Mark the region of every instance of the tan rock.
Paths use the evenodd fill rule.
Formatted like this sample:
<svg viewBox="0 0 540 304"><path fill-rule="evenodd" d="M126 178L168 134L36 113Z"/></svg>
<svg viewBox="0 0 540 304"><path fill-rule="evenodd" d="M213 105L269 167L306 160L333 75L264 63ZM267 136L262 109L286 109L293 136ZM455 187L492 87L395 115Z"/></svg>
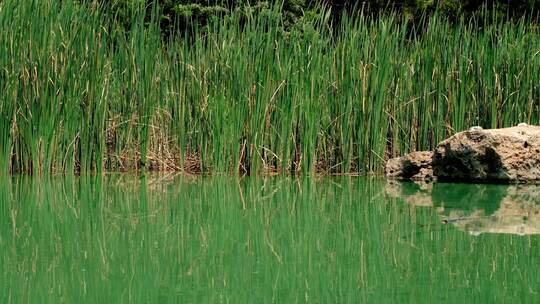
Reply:
<svg viewBox="0 0 540 304"><path fill-rule="evenodd" d="M388 177L402 179L411 179L415 180L424 179L432 179L433 173L431 164L432 162L433 152L429 151L424 151L422 152L413 152L401 157L394 158L387 161L385 170Z"/></svg>
<svg viewBox="0 0 540 304"><path fill-rule="evenodd" d="M520 182L540 180L540 126L520 125L515 127L499 129L490 129L472 128L468 131L458 133L442 142L436 147L433 157L433 174L438 178L444 180L463 180L489 182Z"/></svg>

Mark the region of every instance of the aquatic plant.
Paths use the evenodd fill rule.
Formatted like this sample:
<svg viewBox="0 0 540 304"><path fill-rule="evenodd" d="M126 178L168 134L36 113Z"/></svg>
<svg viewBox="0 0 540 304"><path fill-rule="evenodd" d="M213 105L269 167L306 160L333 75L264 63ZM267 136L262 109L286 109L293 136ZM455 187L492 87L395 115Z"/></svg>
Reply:
<svg viewBox="0 0 540 304"><path fill-rule="evenodd" d="M291 32L283 32L280 15L230 15L204 29L193 28L193 35L174 36L164 42L157 19L136 13L128 30L98 7L57 0L4 1L0 2L0 170L5 173L23 172L36 174L73 172L78 173L132 170L183 170L193 172L222 172L246 174L331 173L366 173L379 171L387 157L419 149L431 149L440 139L471 126L500 127L522 122L539 123L540 75L540 28L526 20L480 24L472 18L452 25L436 15L427 21L421 32L413 32L398 15L387 15L376 18L342 16L337 32L330 28L324 13Z"/></svg>

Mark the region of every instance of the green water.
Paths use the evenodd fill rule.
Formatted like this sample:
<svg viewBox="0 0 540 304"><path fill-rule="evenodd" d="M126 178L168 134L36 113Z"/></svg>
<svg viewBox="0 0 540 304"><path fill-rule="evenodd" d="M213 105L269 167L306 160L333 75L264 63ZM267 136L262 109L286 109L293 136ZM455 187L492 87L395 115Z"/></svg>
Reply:
<svg viewBox="0 0 540 304"><path fill-rule="evenodd" d="M536 302L540 297L540 241L539 188L532 186L451 185L447 184L425 185L390 183L380 179L356 178L321 178L285 179L210 177L203 178L110 176L76 178L62 177L54 178L0 177L0 303L453 303L498 303Z"/></svg>

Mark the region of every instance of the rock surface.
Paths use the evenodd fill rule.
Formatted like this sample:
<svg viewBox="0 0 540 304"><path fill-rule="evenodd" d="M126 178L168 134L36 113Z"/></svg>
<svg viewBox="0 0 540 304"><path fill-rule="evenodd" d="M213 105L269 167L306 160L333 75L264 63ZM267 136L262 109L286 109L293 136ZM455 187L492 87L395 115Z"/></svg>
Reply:
<svg viewBox="0 0 540 304"><path fill-rule="evenodd" d="M438 144L433 155L433 173L438 179L449 180L461 180L487 182L515 182L540 180L540 126L533 126L521 125L515 127L499 129L476 129L458 133Z"/></svg>
<svg viewBox="0 0 540 304"><path fill-rule="evenodd" d="M403 179L411 179L415 180L424 179L431 179L433 176L432 164L433 152L429 151L425 152L413 152L404 156L391 159L387 162L385 170L388 177Z"/></svg>
<svg viewBox="0 0 540 304"><path fill-rule="evenodd" d="M388 177L394 178L420 180L425 179L433 179L457 181L491 182L500 183L540 181L540 126L530 126L523 123L515 127L496 129L483 129L479 127L473 127L467 131L461 132L439 143L434 152L414 152L402 157L390 159L386 165L386 173Z"/></svg>

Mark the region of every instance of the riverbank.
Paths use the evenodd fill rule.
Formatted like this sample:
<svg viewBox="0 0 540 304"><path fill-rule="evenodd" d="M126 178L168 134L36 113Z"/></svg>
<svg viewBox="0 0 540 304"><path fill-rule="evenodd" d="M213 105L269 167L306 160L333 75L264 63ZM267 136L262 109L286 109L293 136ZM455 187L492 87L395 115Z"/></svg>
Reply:
<svg viewBox="0 0 540 304"><path fill-rule="evenodd" d="M257 174L334 174L381 172L386 159L413 150L430 150L443 139L474 124L490 128L514 125L519 122L538 123L539 115L537 105L540 98L540 29L524 20L481 25L472 20L464 20L452 25L437 16L431 18L424 31L415 36L396 16L390 15L377 19L359 18L353 20L343 18L340 33L334 34L323 20L314 20L298 32L286 33L280 29L280 21L259 16L246 20L232 16L193 36L163 41L159 27L140 17L128 32L98 11L82 6L54 1L8 1L0 4L0 51L0 173L79 173L141 170Z"/></svg>

